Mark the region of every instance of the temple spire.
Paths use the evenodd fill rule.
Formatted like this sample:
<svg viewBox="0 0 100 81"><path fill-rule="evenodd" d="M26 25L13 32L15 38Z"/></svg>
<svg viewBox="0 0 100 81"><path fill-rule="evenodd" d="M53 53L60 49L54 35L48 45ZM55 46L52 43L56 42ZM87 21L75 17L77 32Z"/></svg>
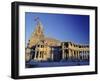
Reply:
<svg viewBox="0 0 100 81"><path fill-rule="evenodd" d="M35 19L36 23L36 27L34 32L34 36L41 37L39 38L44 37L43 28L43 27L40 21L39 17L36 16Z"/></svg>
<svg viewBox="0 0 100 81"><path fill-rule="evenodd" d="M35 19L34 19L36 23L36 26L33 33L32 34L29 40L29 42L27 46L31 48L33 45L37 44L37 42L43 39L44 39L45 36L44 35L42 23L40 21L39 17L35 17Z"/></svg>

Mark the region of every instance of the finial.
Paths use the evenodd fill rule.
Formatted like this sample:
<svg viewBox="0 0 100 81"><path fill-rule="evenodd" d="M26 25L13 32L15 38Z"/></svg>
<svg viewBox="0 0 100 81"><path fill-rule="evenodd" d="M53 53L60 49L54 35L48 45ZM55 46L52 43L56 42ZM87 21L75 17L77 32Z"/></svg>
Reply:
<svg viewBox="0 0 100 81"><path fill-rule="evenodd" d="M39 22L39 17L37 15L34 20L38 22Z"/></svg>

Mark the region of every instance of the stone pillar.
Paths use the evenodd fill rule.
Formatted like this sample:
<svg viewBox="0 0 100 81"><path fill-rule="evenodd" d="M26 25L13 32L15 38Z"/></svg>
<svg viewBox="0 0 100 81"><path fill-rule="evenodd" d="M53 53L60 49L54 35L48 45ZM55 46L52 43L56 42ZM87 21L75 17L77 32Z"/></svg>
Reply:
<svg viewBox="0 0 100 81"><path fill-rule="evenodd" d="M69 54L68 55L69 59L71 59L71 53L72 55L70 48L69 50Z"/></svg>
<svg viewBox="0 0 100 81"><path fill-rule="evenodd" d="M65 59L64 47L64 43L62 43L62 59Z"/></svg>
<svg viewBox="0 0 100 81"><path fill-rule="evenodd" d="M84 60L85 56L85 54L83 50L83 54L82 58L83 56L82 60Z"/></svg>
<svg viewBox="0 0 100 81"><path fill-rule="evenodd" d="M78 61L79 59L79 51L76 53L78 53L77 56Z"/></svg>
<svg viewBox="0 0 100 81"><path fill-rule="evenodd" d="M86 50L84 54L84 59L86 59Z"/></svg>
<svg viewBox="0 0 100 81"><path fill-rule="evenodd" d="M84 50L84 61L86 58L86 52Z"/></svg>
<svg viewBox="0 0 100 81"><path fill-rule="evenodd" d="M75 57L74 50L71 50L71 59L73 60Z"/></svg>
<svg viewBox="0 0 100 81"><path fill-rule="evenodd" d="M80 51L77 51L78 55L77 53L77 58L79 61L80 57Z"/></svg>
<svg viewBox="0 0 100 81"><path fill-rule="evenodd" d="M35 52L34 60L36 60L37 59L36 55L37 57L37 47L36 45Z"/></svg>
<svg viewBox="0 0 100 81"><path fill-rule="evenodd" d="M85 50L85 59L87 59L87 52Z"/></svg>
<svg viewBox="0 0 100 81"><path fill-rule="evenodd" d="M78 55L78 51L75 51L75 59L77 59Z"/></svg>
<svg viewBox="0 0 100 81"><path fill-rule="evenodd" d="M84 58L84 51L82 51L82 61Z"/></svg>
<svg viewBox="0 0 100 81"><path fill-rule="evenodd" d="M88 61L88 51L86 51L86 58Z"/></svg>
<svg viewBox="0 0 100 81"><path fill-rule="evenodd" d="M71 56L73 60L75 57L74 50L72 50L72 53Z"/></svg>
<svg viewBox="0 0 100 81"><path fill-rule="evenodd" d="M51 58L53 61L53 48L51 48Z"/></svg>
<svg viewBox="0 0 100 81"><path fill-rule="evenodd" d="M39 49L38 58L42 58L40 56L40 51Z"/></svg>

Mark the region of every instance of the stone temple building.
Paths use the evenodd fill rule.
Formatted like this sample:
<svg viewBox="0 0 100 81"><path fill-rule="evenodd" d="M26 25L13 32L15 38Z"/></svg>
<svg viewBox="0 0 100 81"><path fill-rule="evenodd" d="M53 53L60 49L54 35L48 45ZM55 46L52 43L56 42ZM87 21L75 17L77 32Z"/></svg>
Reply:
<svg viewBox="0 0 100 81"><path fill-rule="evenodd" d="M36 24L35 30L32 34L27 44L27 47L25 49L25 61L27 61L31 60L40 62L43 61L58 61L67 60L65 61L70 60L76 60L74 59L81 60L89 60L89 45L76 44L72 42L62 42L59 40L45 36L44 34L44 30L42 24L38 18L36 19L37 23L37 26Z"/></svg>

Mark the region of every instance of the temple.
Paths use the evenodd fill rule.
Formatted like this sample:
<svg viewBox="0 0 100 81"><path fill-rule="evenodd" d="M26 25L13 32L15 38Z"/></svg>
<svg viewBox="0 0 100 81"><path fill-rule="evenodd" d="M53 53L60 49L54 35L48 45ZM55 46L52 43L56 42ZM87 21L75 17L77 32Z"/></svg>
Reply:
<svg viewBox="0 0 100 81"><path fill-rule="evenodd" d="M25 49L25 61L27 61L31 60L40 62L43 61L58 61L67 60L65 61L70 60L76 60L74 59L81 60L89 60L89 45L76 44L72 42L61 42L61 41L54 38L52 38L45 36L43 26L38 17L34 20L37 22L35 29L35 30L32 34L27 44L27 47Z"/></svg>

